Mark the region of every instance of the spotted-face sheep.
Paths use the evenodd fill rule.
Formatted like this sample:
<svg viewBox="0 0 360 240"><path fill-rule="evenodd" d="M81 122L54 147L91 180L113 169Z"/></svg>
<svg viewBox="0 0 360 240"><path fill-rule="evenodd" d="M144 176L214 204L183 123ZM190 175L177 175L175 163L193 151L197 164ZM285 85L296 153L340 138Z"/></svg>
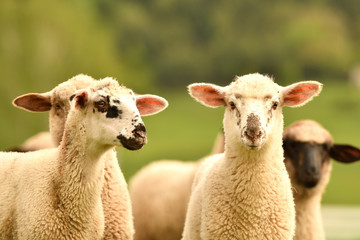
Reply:
<svg viewBox="0 0 360 240"><path fill-rule="evenodd" d="M294 123L284 130L284 136L285 164L292 182L296 213L296 231L294 239L299 240L307 239L308 240L320 240L325 239L325 235L321 215L321 201L322 195L329 181L331 170L331 158L339 162L348 163L360 160L360 150L349 145L345 145L335 144L330 133L317 122L310 120L302 120Z"/></svg>
<svg viewBox="0 0 360 240"><path fill-rule="evenodd" d="M131 204L126 182L119 166L115 149L111 149L104 154L105 162L105 179L102 191L102 200L105 218L105 229L103 239L131 239L134 233ZM13 101L14 105L28 111L37 112L50 111L49 120L51 134L57 146L61 141L65 122L70 108L70 98L76 90L85 88L92 85L97 84L98 81L87 75L80 74L59 85L49 92L43 93L31 93L20 96ZM167 102L162 99L154 98L150 95L138 95L137 102L138 108L143 109L142 115L150 115L145 112L145 108L152 106L154 113L160 111L167 106Z"/></svg>
<svg viewBox="0 0 360 240"><path fill-rule="evenodd" d="M183 236L184 240L197 239L292 239L295 232L295 211L290 182L283 160L282 136L283 130L283 123L282 106L299 107L309 101L321 91L322 85L316 81L299 82L286 87L282 87L273 82L271 78L258 74L249 74L235 79L230 85L223 87L212 84L190 84L189 89L190 95L203 104L210 107L226 106L223 123L225 138L225 152L206 159L198 169L194 179L191 195L187 212Z"/></svg>
<svg viewBox="0 0 360 240"><path fill-rule="evenodd" d="M191 187L196 170L202 159L192 162L187 162L172 160L167 160L155 161L144 167L131 178L129 184L129 188L134 218L135 234L134 240L158 239L165 240L177 240L181 238L184 225L187 207L191 192ZM213 147L211 154L223 152L223 134L219 134Z"/></svg>
<svg viewBox="0 0 360 240"><path fill-rule="evenodd" d="M104 167L106 159L103 155L112 152L113 145L122 146L128 149L135 150L141 148L146 142L146 132L140 116L155 113L161 110L158 103L162 102L166 106L166 100L156 96L135 96L132 91L124 87L120 87L116 81L108 78L98 82L87 90L81 90L71 97L73 103L67 119L61 143L57 149L45 150L27 153L0 153L1 169L0 177L3 184L0 187L0 191L8 193L0 196L0 239L99 239L103 237L104 223L102 196L104 177ZM131 222L131 218L126 220L124 216L122 220ZM114 109L120 105L122 109ZM128 239L132 238L131 234Z"/></svg>

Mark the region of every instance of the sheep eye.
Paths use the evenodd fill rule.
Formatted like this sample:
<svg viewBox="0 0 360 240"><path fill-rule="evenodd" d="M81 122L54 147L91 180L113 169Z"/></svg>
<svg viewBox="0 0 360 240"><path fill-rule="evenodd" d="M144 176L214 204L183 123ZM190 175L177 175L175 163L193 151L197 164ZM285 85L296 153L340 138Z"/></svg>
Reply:
<svg viewBox="0 0 360 240"><path fill-rule="evenodd" d="M60 104L56 104L55 107L57 109L61 109L61 108Z"/></svg>
<svg viewBox="0 0 360 240"><path fill-rule="evenodd" d="M234 110L236 107L235 103L233 102L229 102L229 104L232 110Z"/></svg>
<svg viewBox="0 0 360 240"><path fill-rule="evenodd" d="M99 107L105 107L106 106L106 102L102 100L97 102L96 101L96 105Z"/></svg>
<svg viewBox="0 0 360 240"><path fill-rule="evenodd" d="M276 102L274 102L272 108L274 110L276 110L278 106L278 103Z"/></svg>

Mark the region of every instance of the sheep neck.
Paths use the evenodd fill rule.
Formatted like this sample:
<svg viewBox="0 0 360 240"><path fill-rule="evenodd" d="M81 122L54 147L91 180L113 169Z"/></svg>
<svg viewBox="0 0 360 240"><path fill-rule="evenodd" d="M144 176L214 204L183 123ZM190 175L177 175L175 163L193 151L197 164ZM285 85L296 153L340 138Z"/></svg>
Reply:
<svg viewBox="0 0 360 240"><path fill-rule="evenodd" d="M66 209L70 216L73 214L72 218L78 219L81 221L87 221L85 216L91 215L91 211L96 211L98 205L102 203L100 198L104 172L104 162L101 157L111 146L100 146L88 139L86 129L86 124L73 114L67 120L62 141L59 147L58 174L54 182L54 187L56 194L58 207Z"/></svg>
<svg viewBox="0 0 360 240"><path fill-rule="evenodd" d="M320 240L325 239L321 214L321 194L319 195L308 196L305 198L297 198L295 194L296 218L296 231L295 235L294 240L306 239L313 240Z"/></svg>
<svg viewBox="0 0 360 240"><path fill-rule="evenodd" d="M225 152L223 158L217 163L216 170L218 176L217 179L222 179L221 187L223 194L220 196L225 196L227 192L233 193L226 201L231 203L233 209L232 218L235 223L248 222L248 219L252 219L253 225L247 227L253 230L243 229L244 233L250 231L256 233L266 228L264 232L268 231L277 232L280 239L287 239L292 233L294 229L295 219L294 202L293 204L290 181L283 162L282 133L282 127L278 127L270 136L266 144L260 150L250 150L244 147L240 144L229 144L225 146ZM286 223L279 218L279 215L287 219ZM259 217L259 209L263 209L263 214ZM235 143L226 138L226 143ZM269 219L276 219L274 222Z"/></svg>

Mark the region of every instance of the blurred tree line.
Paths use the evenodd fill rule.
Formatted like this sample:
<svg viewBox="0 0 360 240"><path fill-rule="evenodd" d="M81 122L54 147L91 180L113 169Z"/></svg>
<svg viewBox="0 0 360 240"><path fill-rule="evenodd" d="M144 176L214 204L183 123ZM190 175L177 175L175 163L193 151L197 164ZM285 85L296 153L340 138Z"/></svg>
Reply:
<svg viewBox="0 0 360 240"><path fill-rule="evenodd" d="M0 4L0 70L2 77L1 82L7 81L4 87L17 87L19 91L30 87L44 85L42 89L51 89L54 85L78 73L83 72L97 77L114 76L127 85L140 91L158 86L182 86L193 81L207 81L227 84L236 74L240 75L252 72L268 73L275 76L281 82L291 82L303 79L346 79L351 67L360 62L360 5L357 0L278 1L245 0L231 1L195 0L161 0L151 1L143 0L61 1L27 0L2 0ZM18 79L22 86L14 86Z"/></svg>
<svg viewBox="0 0 360 240"><path fill-rule="evenodd" d="M284 1L239 0L234 1L192 0L165 0L149 1L145 0L129 1L106 0L97 2L100 15L110 24L114 26L117 50L132 66L144 66L151 74L152 81L163 86L176 86L195 81L228 82L236 74L245 74L251 72L259 72L272 74L282 81L292 81L310 78L317 79L346 79L350 68L360 61L359 45L360 41L360 3L355 0L338 1L334 0L300 1L296 0Z"/></svg>

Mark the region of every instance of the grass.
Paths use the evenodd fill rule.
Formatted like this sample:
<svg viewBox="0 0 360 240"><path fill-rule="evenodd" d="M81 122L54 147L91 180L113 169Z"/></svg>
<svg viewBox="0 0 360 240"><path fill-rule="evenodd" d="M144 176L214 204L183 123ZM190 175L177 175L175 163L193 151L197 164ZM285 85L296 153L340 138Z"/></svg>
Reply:
<svg viewBox="0 0 360 240"><path fill-rule="evenodd" d="M327 240L360 240L360 232L359 228L360 224L360 207L347 206L335 205L323 205L322 208L322 216Z"/></svg>
<svg viewBox="0 0 360 240"><path fill-rule="evenodd" d="M156 94L165 97L169 102L169 107L159 114L143 118L148 131L148 143L141 151L130 151L119 149L119 159L124 175L128 179L143 166L150 162L162 159L175 159L187 161L200 159L211 151L216 135L222 128L223 108L211 109L195 102L187 93L185 89L175 91L159 90ZM285 126L299 119L312 119L318 121L331 132L336 142L350 144L360 147L360 127L359 123L360 117L360 90L347 85L342 82L332 82L325 85L322 93L311 102L301 108L284 108ZM2 136L0 140L0 148L5 149L22 142L28 137L39 131L47 129L47 114L34 114L14 109L9 103L0 113L2 117L0 121ZM323 199L324 203L341 204L360 204L360 184L356 184L360 179L360 162L347 165L333 162L333 171L331 180ZM11 99L5 99L10 103Z"/></svg>

